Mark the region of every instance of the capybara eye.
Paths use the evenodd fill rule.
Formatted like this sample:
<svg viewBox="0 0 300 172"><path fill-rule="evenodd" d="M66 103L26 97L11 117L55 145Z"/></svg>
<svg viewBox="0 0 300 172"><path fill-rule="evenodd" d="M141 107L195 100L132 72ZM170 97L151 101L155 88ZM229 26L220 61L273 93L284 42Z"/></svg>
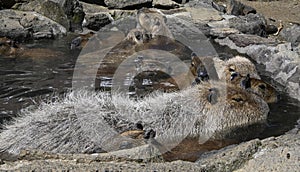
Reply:
<svg viewBox="0 0 300 172"><path fill-rule="evenodd" d="M259 89L260 88L264 90L266 89L266 86L263 84L259 85Z"/></svg>
<svg viewBox="0 0 300 172"><path fill-rule="evenodd" d="M235 98L233 98L231 99L237 102L243 102L243 99L239 97Z"/></svg>

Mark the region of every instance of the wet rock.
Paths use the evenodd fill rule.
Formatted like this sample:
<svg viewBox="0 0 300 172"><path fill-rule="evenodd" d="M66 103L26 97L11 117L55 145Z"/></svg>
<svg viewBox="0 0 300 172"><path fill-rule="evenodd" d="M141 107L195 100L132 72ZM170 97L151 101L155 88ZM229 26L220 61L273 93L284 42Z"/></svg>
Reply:
<svg viewBox="0 0 300 172"><path fill-rule="evenodd" d="M253 8L249 6L245 5L240 2L236 0L230 0L230 2L227 8L227 14L235 15L237 16L242 15L246 15L251 13L255 14L256 12L257 11Z"/></svg>
<svg viewBox="0 0 300 172"><path fill-rule="evenodd" d="M84 14L82 5L80 4L78 0L72 1L74 0L49 0L45 1L41 0L34 0L27 3L23 3L15 5L13 8L18 10L27 11L35 11L59 23L69 30L69 31L82 30L82 23L84 18Z"/></svg>
<svg viewBox="0 0 300 172"><path fill-rule="evenodd" d="M129 1L123 0L104 0L104 1L108 8L112 8L121 9L125 8L128 9L132 9L146 7L151 7L152 5L152 0L133 0Z"/></svg>
<svg viewBox="0 0 300 172"><path fill-rule="evenodd" d="M298 24L294 24L293 26L286 28L284 28L280 34L286 41L291 42L293 47L295 47L299 45L300 41L300 25Z"/></svg>
<svg viewBox="0 0 300 172"><path fill-rule="evenodd" d="M159 8L164 8L168 9L177 8L179 7L179 4L174 1L170 0L153 0L152 3L154 7Z"/></svg>
<svg viewBox="0 0 300 172"><path fill-rule="evenodd" d="M266 26L266 22L263 16L262 16L258 14L249 14L245 16L241 16L229 19L229 26L238 30L243 33L248 34L255 34L264 37L267 35L265 30Z"/></svg>
<svg viewBox="0 0 300 172"><path fill-rule="evenodd" d="M101 12L97 13L86 13L85 19L86 21L87 22L83 25L89 29L96 31L98 31L103 27L108 24L110 24L113 20L109 13L107 12Z"/></svg>
<svg viewBox="0 0 300 172"><path fill-rule="evenodd" d="M15 0L0 0L0 9L8 9L12 7L16 2Z"/></svg>
<svg viewBox="0 0 300 172"><path fill-rule="evenodd" d="M0 12L0 36L3 37L7 37L18 40L23 40L27 38L39 39L42 38L51 38L61 36L66 34L66 29L61 25L55 22L50 19L39 14L35 12L25 12L13 10L3 10L1 11Z"/></svg>

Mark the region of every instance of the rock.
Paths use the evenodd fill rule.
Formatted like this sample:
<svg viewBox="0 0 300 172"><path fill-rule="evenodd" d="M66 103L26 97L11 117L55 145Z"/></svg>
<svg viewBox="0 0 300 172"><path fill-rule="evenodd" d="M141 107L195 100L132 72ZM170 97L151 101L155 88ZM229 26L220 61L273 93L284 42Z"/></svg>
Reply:
<svg viewBox="0 0 300 172"><path fill-rule="evenodd" d="M92 4L103 5L101 6L105 5L104 0L80 0L80 1Z"/></svg>
<svg viewBox="0 0 300 172"><path fill-rule="evenodd" d="M248 34L255 34L264 37L266 37L266 32L265 30L266 26L266 22L263 16L262 16L258 14L249 14L245 16L241 16L229 19L229 27L234 28L238 30L243 33Z"/></svg>
<svg viewBox="0 0 300 172"><path fill-rule="evenodd" d="M109 12L109 10L107 9L108 8L103 6L91 4L83 2L79 2L81 3L83 7L83 11L86 13L94 13L105 12Z"/></svg>
<svg viewBox="0 0 300 172"><path fill-rule="evenodd" d="M276 40L270 39L265 38L257 36L258 35L241 34L233 34L228 36L228 38L234 42L237 46L241 47L245 47L250 45L254 45L269 44L275 44L276 42Z"/></svg>
<svg viewBox="0 0 300 172"><path fill-rule="evenodd" d="M189 7L186 7L187 11L191 13L192 18L194 22L211 21L215 21L222 20L222 16L220 15L218 11L212 8L202 7L193 8Z"/></svg>
<svg viewBox="0 0 300 172"><path fill-rule="evenodd" d="M12 39L19 40L23 40L27 38L39 39L42 38L51 38L61 36L66 34L66 30L64 27L48 18L41 15L35 12L27 12L12 10L4 10L0 11L0 22L1 20L0 27L0 36L3 37L8 37Z"/></svg>
<svg viewBox="0 0 300 172"><path fill-rule="evenodd" d="M109 13L107 12L101 12L97 13L86 13L85 19L86 21L87 22L83 25L89 29L96 31L98 31L104 26L112 22L113 20Z"/></svg>
<svg viewBox="0 0 300 172"><path fill-rule="evenodd" d="M207 171L221 172L222 171L233 171L237 169L242 167L245 162L249 160L254 153L256 153L261 143L258 139L256 139L248 142L239 144L238 146L234 145L229 146L224 148L217 151L213 151L205 153L201 155L196 163L200 166L204 167Z"/></svg>
<svg viewBox="0 0 300 172"><path fill-rule="evenodd" d="M280 34L286 41L291 42L293 47L295 47L299 45L300 41L300 26L299 24L295 24L290 27L286 28L284 28Z"/></svg>
<svg viewBox="0 0 300 172"><path fill-rule="evenodd" d="M132 0L128 1L124 0L104 0L104 1L108 8L124 9L124 8L128 9L132 9L133 7L133 9L145 7L152 7L152 0Z"/></svg>
<svg viewBox="0 0 300 172"><path fill-rule="evenodd" d="M262 140L262 144L260 148L256 153L252 155L251 159L247 162L245 164L241 169L237 170L237 172L260 171L298 171L300 167L299 168L300 150L299 141L300 139L299 134L288 134L275 138L270 138Z"/></svg>
<svg viewBox="0 0 300 172"><path fill-rule="evenodd" d="M237 34L240 32L236 29L232 28L212 28L210 31L210 36L221 38L224 38L232 34Z"/></svg>
<svg viewBox="0 0 300 172"><path fill-rule="evenodd" d="M0 9L4 9L2 8L7 9L8 9L12 7L16 2L15 0L0 0Z"/></svg>
<svg viewBox="0 0 300 172"><path fill-rule="evenodd" d="M237 16L242 15L246 15L252 13L256 14L256 10L253 8L249 6L245 5L240 2L236 0L230 0L230 2L227 8L227 14L235 15Z"/></svg>
<svg viewBox="0 0 300 172"><path fill-rule="evenodd" d="M133 159L125 155L132 152L142 153L138 150L147 150L148 145L136 148L108 153L92 154L53 154L36 150L26 151L22 151L18 159L11 161L3 161L0 165L0 170L7 171L13 170L26 171L30 171L34 170L39 171L46 170L51 171L49 170L63 171L61 170L90 171L96 170L101 171L138 171L142 169L146 171L212 171L219 172L236 171L240 172L257 171L298 171L299 167L300 133L299 132L292 134L287 134L277 137L272 137L262 140L257 139L242 143L238 145L232 145L219 150L208 152L201 155L196 163L182 161L164 162L159 155L154 150L153 154L146 154L147 159Z"/></svg>
<svg viewBox="0 0 300 172"><path fill-rule="evenodd" d="M132 10L125 10L113 9L115 10L110 10L110 14L115 21L121 19L122 21L122 19L127 17L134 16L135 18L136 14L136 11Z"/></svg>
<svg viewBox="0 0 300 172"><path fill-rule="evenodd" d="M82 30L82 23L84 18L84 14L82 5L80 4L78 0L72 1L74 0L45 0L47 1L39 0L34 0L27 3L17 4L13 7L15 9L25 11L35 11L59 23L69 30L69 31Z"/></svg>
<svg viewBox="0 0 300 172"><path fill-rule="evenodd" d="M178 8L179 6L179 4L174 1L170 0L153 0L152 4L153 4L154 7L159 8L168 8L166 9Z"/></svg>

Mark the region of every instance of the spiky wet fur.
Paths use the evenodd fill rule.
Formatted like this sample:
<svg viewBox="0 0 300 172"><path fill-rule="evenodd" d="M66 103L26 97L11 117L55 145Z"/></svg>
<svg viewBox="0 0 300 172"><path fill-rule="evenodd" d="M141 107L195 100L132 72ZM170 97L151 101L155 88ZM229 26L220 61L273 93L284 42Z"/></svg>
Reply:
<svg viewBox="0 0 300 172"><path fill-rule="evenodd" d="M119 137L119 132L123 129L126 124L141 121L145 124L145 128L153 128L157 133L156 139L161 143L166 144L170 143L177 144L188 135L192 137L200 137L206 140L212 138L223 138L234 128L241 127L256 123L261 123L265 122L269 109L266 103L258 97L238 88L226 87L225 83L218 82L204 83L204 84L178 92L170 93L157 93L138 101L133 100L124 95L117 93L111 96L106 93L102 92L97 93L85 91L73 92L67 94L65 98L59 101L51 103L42 103L37 110L25 110L21 115L22 117L16 118L14 124L6 126L6 130L0 133L0 150L14 154L18 153L23 149L39 149L56 153L79 153L100 152L103 150L109 151L118 149L122 141L128 141L128 138ZM207 98L210 88L214 88L219 90L216 104L211 104ZM232 97L237 97L243 100L238 102L234 101Z"/></svg>

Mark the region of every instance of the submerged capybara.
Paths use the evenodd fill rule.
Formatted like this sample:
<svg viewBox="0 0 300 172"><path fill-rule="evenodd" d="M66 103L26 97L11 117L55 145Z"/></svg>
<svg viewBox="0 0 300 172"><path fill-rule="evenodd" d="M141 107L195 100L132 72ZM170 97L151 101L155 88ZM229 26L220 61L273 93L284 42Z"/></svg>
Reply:
<svg viewBox="0 0 300 172"><path fill-rule="evenodd" d="M156 132L155 139L168 150L180 143L184 138L189 137L198 138L203 142L210 140L229 138L236 138L236 134L231 134L232 131L255 124L262 124L266 122L267 115L269 111L268 105L259 97L249 93L243 89L229 86L221 82L203 83L203 84L177 92L169 93L157 93L138 101L129 98L121 94L113 93L111 96L104 92L94 93L83 91L69 93L63 100L52 103L43 103L37 109L24 111L21 117L15 119L14 123L10 125L6 125L6 129L0 135L0 150L6 152L13 154L17 154L23 149L38 149L58 153L86 153L110 151L121 149L124 142L129 142L136 143L134 139L119 134L123 131L124 124L139 121L143 122L145 130L151 129ZM146 143L143 141L139 141L137 145ZM243 137L247 137L247 133L243 133Z"/></svg>

